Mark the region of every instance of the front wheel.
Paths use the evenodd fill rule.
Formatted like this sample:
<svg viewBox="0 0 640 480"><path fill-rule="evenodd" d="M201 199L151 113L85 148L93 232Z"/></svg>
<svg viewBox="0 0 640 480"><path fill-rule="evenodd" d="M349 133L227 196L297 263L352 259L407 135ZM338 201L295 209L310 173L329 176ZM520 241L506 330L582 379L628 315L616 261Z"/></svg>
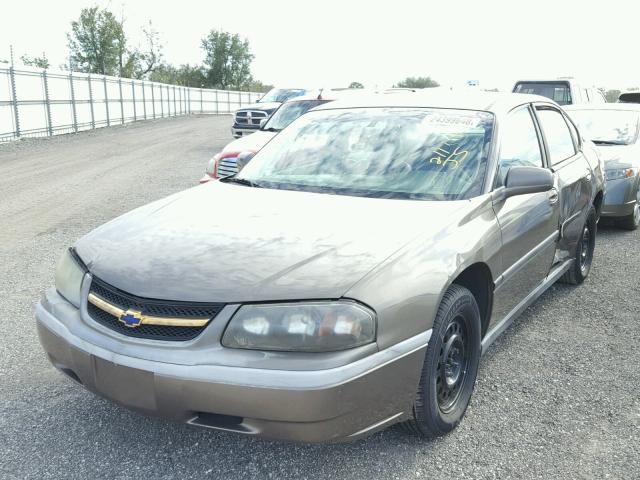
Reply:
<svg viewBox="0 0 640 480"><path fill-rule="evenodd" d="M577 246L573 264L569 270L561 277L560 282L576 285L582 284L587 277L590 271L593 259L597 229L596 214L595 208L592 206L589 211Z"/></svg>
<svg viewBox="0 0 640 480"><path fill-rule="evenodd" d="M624 229L629 230L636 230L640 225L640 186L636 193L636 202L634 208L633 213L617 221L618 226Z"/></svg>
<svg viewBox="0 0 640 480"><path fill-rule="evenodd" d="M438 311L426 353L420 380L412 412L412 418L404 423L405 428L421 436L430 437L443 435L451 431L459 424L465 413L474 388L481 351L481 322L479 310L474 296L468 289L454 284L446 292Z"/></svg>

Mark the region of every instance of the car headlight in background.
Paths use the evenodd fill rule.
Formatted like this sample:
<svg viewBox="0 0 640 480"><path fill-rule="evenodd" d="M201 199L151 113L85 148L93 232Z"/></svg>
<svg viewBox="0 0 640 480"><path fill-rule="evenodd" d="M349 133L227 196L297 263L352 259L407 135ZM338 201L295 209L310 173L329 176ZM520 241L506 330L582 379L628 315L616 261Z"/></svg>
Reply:
<svg viewBox="0 0 640 480"><path fill-rule="evenodd" d="M80 307L81 299L81 288L82 280L85 274L85 270L78 262L69 249L67 249L60 260L57 265L55 276L55 285L58 292L68 301L78 308Z"/></svg>
<svg viewBox="0 0 640 480"><path fill-rule="evenodd" d="M343 301L322 302L249 305L243 305L233 316L223 336L222 343L225 347L247 349L285 351L322 352L345 350L375 341L376 329L376 318L374 312L363 306L353 302Z"/></svg>
<svg viewBox="0 0 640 480"><path fill-rule="evenodd" d="M609 169L605 170L606 180L613 180L632 177L637 173L633 168L620 168L618 169Z"/></svg>

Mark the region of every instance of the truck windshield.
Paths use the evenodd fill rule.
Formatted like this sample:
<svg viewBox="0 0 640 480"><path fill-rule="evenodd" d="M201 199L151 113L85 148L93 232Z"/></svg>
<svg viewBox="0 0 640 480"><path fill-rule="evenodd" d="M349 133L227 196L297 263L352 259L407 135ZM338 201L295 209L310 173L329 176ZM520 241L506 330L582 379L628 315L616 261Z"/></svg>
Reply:
<svg viewBox="0 0 640 480"><path fill-rule="evenodd" d="M513 92L517 93L534 94L544 96L553 100L561 105L567 105L572 104L572 100L570 88L567 82L517 82Z"/></svg>
<svg viewBox="0 0 640 480"><path fill-rule="evenodd" d="M265 94L258 102L264 103L277 102L281 103L286 101L292 98L303 95L307 92L303 89L280 89L274 88Z"/></svg>
<svg viewBox="0 0 640 480"><path fill-rule="evenodd" d="M264 127L265 130L275 131L279 131L283 129L307 111L317 106L327 102L327 100L306 100L302 101L294 100L295 101L285 103L274 113Z"/></svg>
<svg viewBox="0 0 640 480"><path fill-rule="evenodd" d="M487 112L423 108L398 108L362 108L313 111L301 116L263 148L237 177L259 187L284 189L369 197L438 200L451 200L471 198L481 193L485 174L488 148L491 142L494 120L493 115Z"/></svg>

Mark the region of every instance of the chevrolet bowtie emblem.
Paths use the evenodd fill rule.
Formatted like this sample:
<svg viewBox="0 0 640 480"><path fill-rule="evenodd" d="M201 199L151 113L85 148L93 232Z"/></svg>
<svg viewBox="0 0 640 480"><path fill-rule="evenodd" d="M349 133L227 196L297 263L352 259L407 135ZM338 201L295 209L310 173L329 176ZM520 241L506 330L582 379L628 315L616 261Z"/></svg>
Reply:
<svg viewBox="0 0 640 480"><path fill-rule="evenodd" d="M142 314L140 311L132 310L127 310L119 317L119 321L127 327L131 328L135 328L139 326L142 322Z"/></svg>

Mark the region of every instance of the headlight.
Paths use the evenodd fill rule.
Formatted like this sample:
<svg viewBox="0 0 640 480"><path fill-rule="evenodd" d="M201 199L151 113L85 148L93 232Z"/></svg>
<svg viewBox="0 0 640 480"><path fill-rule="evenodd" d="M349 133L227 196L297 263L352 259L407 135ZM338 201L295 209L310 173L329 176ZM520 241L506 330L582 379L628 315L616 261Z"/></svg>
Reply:
<svg viewBox="0 0 640 480"><path fill-rule="evenodd" d="M58 292L68 301L79 308L81 301L81 285L85 272L84 268L79 264L72 254L70 250L67 249L58 263L55 275L55 285Z"/></svg>
<svg viewBox="0 0 640 480"><path fill-rule="evenodd" d="M206 173L212 177L216 177L217 175L217 163L220 157L220 154L215 154L210 160L207 165L206 169Z"/></svg>
<svg viewBox="0 0 640 480"><path fill-rule="evenodd" d="M629 178L634 176L636 172L633 168L623 168L619 169L609 169L605 171L606 180L612 180L625 178Z"/></svg>
<svg viewBox="0 0 640 480"><path fill-rule="evenodd" d="M232 318L223 336L222 343L225 347L264 350L287 351L322 352L343 350L374 342L376 332L376 321L375 314L367 308L352 302L326 302L248 305L242 306Z"/></svg>

